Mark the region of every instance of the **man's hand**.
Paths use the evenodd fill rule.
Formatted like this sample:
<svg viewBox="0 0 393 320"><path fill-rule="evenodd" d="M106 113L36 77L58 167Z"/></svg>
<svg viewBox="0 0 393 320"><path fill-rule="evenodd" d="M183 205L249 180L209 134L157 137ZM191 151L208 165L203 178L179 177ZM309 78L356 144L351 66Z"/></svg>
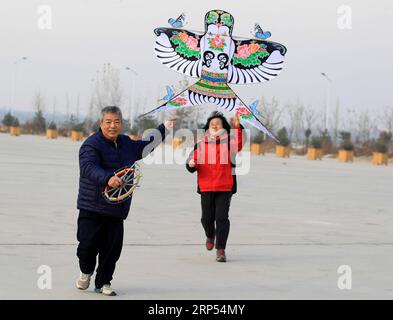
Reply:
<svg viewBox="0 0 393 320"><path fill-rule="evenodd" d="M123 185L123 181L118 177L117 176L113 176L109 179L108 184L109 186L113 188L117 188Z"/></svg>
<svg viewBox="0 0 393 320"><path fill-rule="evenodd" d="M168 119L164 122L165 129L166 128L168 130L172 130L177 119L178 118L173 117Z"/></svg>
<svg viewBox="0 0 393 320"><path fill-rule="evenodd" d="M195 160L193 159L191 159L188 164L191 168L194 168L196 165Z"/></svg>

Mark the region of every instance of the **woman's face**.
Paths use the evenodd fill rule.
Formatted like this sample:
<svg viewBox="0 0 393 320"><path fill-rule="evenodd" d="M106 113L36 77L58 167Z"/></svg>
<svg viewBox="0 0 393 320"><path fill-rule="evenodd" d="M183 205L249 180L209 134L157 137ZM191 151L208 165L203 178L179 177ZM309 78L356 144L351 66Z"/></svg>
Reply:
<svg viewBox="0 0 393 320"><path fill-rule="evenodd" d="M223 124L221 119L219 118L214 118L210 121L209 126L209 133L212 134L216 134L222 131L223 127Z"/></svg>

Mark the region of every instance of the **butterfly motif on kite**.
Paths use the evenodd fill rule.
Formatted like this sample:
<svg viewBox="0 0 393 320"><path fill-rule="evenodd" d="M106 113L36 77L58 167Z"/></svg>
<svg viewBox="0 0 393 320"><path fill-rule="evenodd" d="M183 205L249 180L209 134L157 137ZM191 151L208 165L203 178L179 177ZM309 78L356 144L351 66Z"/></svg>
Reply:
<svg viewBox="0 0 393 320"><path fill-rule="evenodd" d="M254 30L254 36L258 39L266 40L271 37L271 32L269 31L263 31L259 24L260 23L255 23Z"/></svg>
<svg viewBox="0 0 393 320"><path fill-rule="evenodd" d="M167 84L166 89L167 92L166 96L164 96L162 100L167 101L171 100L174 96L174 90L173 86L168 86Z"/></svg>
<svg viewBox="0 0 393 320"><path fill-rule="evenodd" d="M252 112L257 116L261 116L261 114L257 108L258 104L259 104L259 100L256 100L254 101L249 105L251 109Z"/></svg>
<svg viewBox="0 0 393 320"><path fill-rule="evenodd" d="M168 22L172 27L176 28L180 28L184 26L185 19L185 15L183 12L180 16L175 19L171 18L168 21Z"/></svg>

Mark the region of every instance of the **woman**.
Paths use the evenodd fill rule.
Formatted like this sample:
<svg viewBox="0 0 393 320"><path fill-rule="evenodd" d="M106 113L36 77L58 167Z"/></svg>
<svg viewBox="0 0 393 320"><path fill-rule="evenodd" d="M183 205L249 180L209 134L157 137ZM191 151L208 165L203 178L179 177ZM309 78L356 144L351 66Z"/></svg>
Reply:
<svg viewBox="0 0 393 320"><path fill-rule="evenodd" d="M213 112L208 119L204 129L206 134L202 140L196 144L193 151L187 161L186 166L189 172L198 172L198 191L201 195L202 216L201 222L206 234L206 247L209 251L216 247L216 261L221 262L226 262L225 250L230 227L230 222L228 216L232 194L236 193L235 157L242 147L242 127L237 116L234 118L234 131L232 135L230 125L221 112Z"/></svg>

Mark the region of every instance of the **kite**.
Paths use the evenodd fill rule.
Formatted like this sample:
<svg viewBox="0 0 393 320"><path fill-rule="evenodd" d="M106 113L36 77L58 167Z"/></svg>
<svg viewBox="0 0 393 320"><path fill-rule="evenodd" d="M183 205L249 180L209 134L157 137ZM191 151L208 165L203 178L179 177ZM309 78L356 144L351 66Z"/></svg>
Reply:
<svg viewBox="0 0 393 320"><path fill-rule="evenodd" d="M140 116L141 117L163 111L186 107L201 105L209 103L214 104L252 125L277 141L275 137L252 111L236 94L228 84L251 84L269 81L277 76L283 68L286 47L281 44L260 38L271 36L270 32L265 34L260 27L255 29L254 39L234 37L232 33L234 25L234 18L230 13L220 10L211 10L205 16L205 32L190 31L178 28L157 28L153 31L157 36L154 49L157 57L162 63L173 70L191 77L199 78L198 81L153 110Z"/></svg>

